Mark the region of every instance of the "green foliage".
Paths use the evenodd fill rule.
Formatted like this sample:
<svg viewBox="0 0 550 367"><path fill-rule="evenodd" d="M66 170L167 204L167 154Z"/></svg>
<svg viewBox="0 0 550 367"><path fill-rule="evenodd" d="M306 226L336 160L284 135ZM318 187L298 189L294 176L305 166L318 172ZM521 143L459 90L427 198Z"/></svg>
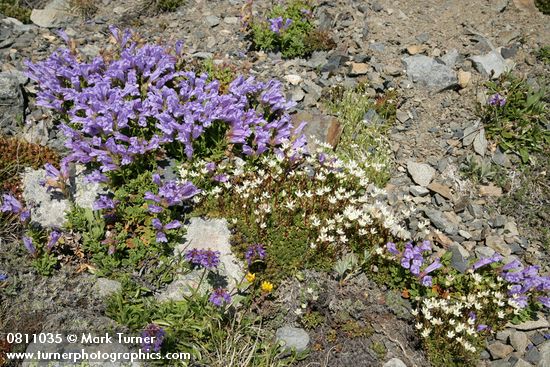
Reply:
<svg viewBox="0 0 550 367"><path fill-rule="evenodd" d="M371 348L376 354L379 360L380 359L384 359L386 355L387 351L387 350L384 344L380 342L376 341L372 343Z"/></svg>
<svg viewBox="0 0 550 367"><path fill-rule="evenodd" d="M236 254L242 256L250 244L261 243L266 247L265 272L261 276L273 281L279 281L305 268L332 269L336 260L345 253L355 252L363 255L366 250L388 238L391 230L399 231L397 223L391 228L385 228L380 219L364 220L359 218L371 218L370 209L359 204L357 198L362 197L370 184L369 175L355 163L349 163L338 173L328 167L332 164L342 167L343 163L335 159L329 162L319 163L320 156L329 161L324 155L316 155L301 162L267 156L255 162L239 163L227 161L219 165L215 174L226 173L231 181L213 187L211 178L200 174L205 162L197 162L193 165L184 165L181 171L183 180L191 179L196 186L204 188L204 198L196 208L194 214L225 217L232 223L234 236L232 242ZM350 223L343 214L345 210L349 211ZM373 201L373 209L380 204Z"/></svg>
<svg viewBox="0 0 550 367"><path fill-rule="evenodd" d="M185 0L145 0L143 6L147 11L155 13L164 12L172 12L177 10L180 6L184 4Z"/></svg>
<svg viewBox="0 0 550 367"><path fill-rule="evenodd" d="M97 1L95 0L69 0L69 6L83 18L88 19L92 18L98 10Z"/></svg>
<svg viewBox="0 0 550 367"><path fill-rule="evenodd" d="M260 20L252 19L249 26L254 47L257 49L268 51L281 51L283 58L304 57L310 55L313 51L328 50L336 46L326 31L317 29L313 23L312 14L312 8L310 1L298 0L291 0L284 4L278 3ZM273 19L282 17L284 24L288 18L292 21L290 25L276 32L270 29L269 19ZM264 20L266 17L268 21Z"/></svg>
<svg viewBox="0 0 550 367"><path fill-rule="evenodd" d="M26 24L31 23L30 19L31 9L24 6L20 0L0 0L0 13L8 17L15 18Z"/></svg>
<svg viewBox="0 0 550 367"><path fill-rule="evenodd" d="M541 86L537 91L524 80L515 77L511 74L504 74L497 82L487 82L488 95L493 95L497 93L506 98L504 106L493 106L489 104L480 107L480 115L484 124L488 137L493 140L505 151L510 151L519 155L524 163L529 162L529 155L534 152L550 152L550 131L548 127L550 123L550 117L547 102L548 104L547 84L543 81Z"/></svg>
<svg viewBox="0 0 550 367"><path fill-rule="evenodd" d="M336 151L337 155L344 160L354 160L361 163L362 167L368 172L372 181L380 187L384 187L390 177L392 154L387 136L389 130L395 121L397 100L396 92L389 92L375 100L366 95L366 85L361 85L352 89L345 89L341 87L336 87L330 90L326 97L325 105L329 112L336 115L343 129ZM368 120L364 119L367 114Z"/></svg>
<svg viewBox="0 0 550 367"><path fill-rule="evenodd" d="M535 0L535 4L536 6L543 14L550 15L550 0Z"/></svg>
<svg viewBox="0 0 550 367"><path fill-rule="evenodd" d="M326 321L325 318L320 312L316 311L312 311L307 313L302 316L300 321L304 328L309 329L314 329L319 326L323 325Z"/></svg>
<svg viewBox="0 0 550 367"><path fill-rule="evenodd" d="M543 46L545 47L541 47L537 52L537 58L545 64L548 65L550 65L550 46Z"/></svg>
<svg viewBox="0 0 550 367"><path fill-rule="evenodd" d="M156 242L156 232L151 223L153 217L147 210L147 204L144 199L145 192L150 191L154 192L156 187L152 182L152 172L146 172L115 190L113 199L117 204L115 210L103 212L75 207L67 216L68 220L67 229L77 231L82 234L82 248L95 266L98 274L109 275L116 271L131 272L136 269L145 268L144 276L166 282L171 278L166 272L174 245L183 233L183 229L167 230L168 243ZM183 213L168 210L158 215L164 224Z"/></svg>
<svg viewBox="0 0 550 367"><path fill-rule="evenodd" d="M246 297L241 299L245 302L242 306L234 305L230 309L218 308L208 301L208 295L194 293L180 301L157 302L154 298L151 291L126 279L121 292L114 295L108 300L106 314L117 322L127 326L134 332L142 331L149 323L154 323L164 328L166 334L162 347L162 353L188 352L195 359L207 365L221 367L226 365L237 366L281 366L285 363L279 359L277 346L272 342L273 336L261 328L261 320L252 314Z"/></svg>
<svg viewBox="0 0 550 367"><path fill-rule="evenodd" d="M494 182L499 186L504 188L509 184L509 180L504 168L491 162L491 159L483 159L476 155L470 155L465 158L464 162L460 167L461 173L470 179L475 183L486 184L490 182Z"/></svg>

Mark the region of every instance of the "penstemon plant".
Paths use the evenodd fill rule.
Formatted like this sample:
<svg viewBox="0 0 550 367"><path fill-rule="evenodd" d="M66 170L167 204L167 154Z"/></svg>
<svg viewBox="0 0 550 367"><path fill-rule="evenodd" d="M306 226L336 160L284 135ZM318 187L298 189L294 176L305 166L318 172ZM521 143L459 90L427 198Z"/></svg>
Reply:
<svg viewBox="0 0 550 367"><path fill-rule="evenodd" d="M154 167L159 158L191 159L195 156L205 156L227 151L244 157L259 155L269 150L276 150L282 141L291 137L293 131L289 110L294 104L286 100L279 81L260 82L251 77L238 76L229 86L226 93L221 93L218 80L208 82L208 74L197 75L191 71L184 71L182 43L178 42L172 47L142 43L138 36L127 30L121 33L116 27L110 27L117 46L110 57L100 55L89 62L82 62L75 51L68 48L59 49L44 61L34 63L27 61L28 76L38 83L37 104L55 111L61 115L60 128L67 138L66 146L71 152L63 161L85 164L91 171L87 178L93 182L107 182L111 179L127 177ZM61 31L61 36L70 44L68 37Z"/></svg>

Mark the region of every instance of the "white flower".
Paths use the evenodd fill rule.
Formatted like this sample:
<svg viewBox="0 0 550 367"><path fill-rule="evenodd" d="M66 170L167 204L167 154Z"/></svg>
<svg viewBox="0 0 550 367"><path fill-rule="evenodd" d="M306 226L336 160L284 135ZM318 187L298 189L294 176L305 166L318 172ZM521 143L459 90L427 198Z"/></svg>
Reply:
<svg viewBox="0 0 550 367"><path fill-rule="evenodd" d="M430 335L431 331L431 329L429 328L424 329L421 333L421 336L425 338L426 338Z"/></svg>
<svg viewBox="0 0 550 367"><path fill-rule="evenodd" d="M422 330L423 324L421 323L416 323L416 326L415 324L416 329L420 330L421 328Z"/></svg>
<svg viewBox="0 0 550 367"><path fill-rule="evenodd" d="M295 205L294 201L290 200L285 203L285 207L289 209L289 210L293 210L295 206Z"/></svg>
<svg viewBox="0 0 550 367"><path fill-rule="evenodd" d="M451 330L450 329L447 333L447 337L451 339L454 338L455 334L455 332Z"/></svg>
<svg viewBox="0 0 550 367"><path fill-rule="evenodd" d="M294 309L294 313L298 316L302 315L303 312L302 309L298 308L295 310Z"/></svg>
<svg viewBox="0 0 550 367"><path fill-rule="evenodd" d="M497 313L498 318L503 319L505 318L505 312L501 310L502 311L498 311L498 315Z"/></svg>
<svg viewBox="0 0 550 367"><path fill-rule="evenodd" d="M443 320L442 322L441 318L434 318L431 322L434 326L438 325L442 325L443 324Z"/></svg>

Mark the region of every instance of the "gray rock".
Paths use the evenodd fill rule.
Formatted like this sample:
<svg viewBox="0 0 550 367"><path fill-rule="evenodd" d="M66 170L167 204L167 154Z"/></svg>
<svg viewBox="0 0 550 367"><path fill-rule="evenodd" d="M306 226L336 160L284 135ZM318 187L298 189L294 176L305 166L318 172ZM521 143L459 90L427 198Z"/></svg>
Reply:
<svg viewBox="0 0 550 367"><path fill-rule="evenodd" d="M511 323L506 324L506 327L513 328L517 330L526 331L541 329L550 328L550 324L546 318L542 315L539 315L539 318L536 320L530 320L516 325Z"/></svg>
<svg viewBox="0 0 550 367"><path fill-rule="evenodd" d="M28 167L22 175L23 195L26 203L31 206L32 220L37 222L46 227L61 227L65 222L65 212L71 208L70 199L64 197L60 192L54 190L49 192L40 183L45 177L45 169L34 170ZM92 209L92 206L98 194L105 192L98 183L89 183L85 182L82 167L77 167L78 172L72 181L74 182L73 193L75 204L80 207Z"/></svg>
<svg viewBox="0 0 550 367"><path fill-rule="evenodd" d="M476 70L484 75L490 76L494 79L498 78L501 74L512 69L513 67L513 62L504 59L501 54L498 50L494 50L484 55L474 56L470 58L473 63Z"/></svg>
<svg viewBox="0 0 550 367"><path fill-rule="evenodd" d="M45 227L62 227L65 222L65 212L70 209L70 202L60 194L56 192L48 193L45 187L41 186L40 183L45 177L45 169L34 170L28 167L22 175L23 197L26 203L32 207L31 211L32 219Z"/></svg>
<svg viewBox="0 0 550 367"><path fill-rule="evenodd" d="M530 341L531 341L533 345L537 346L543 343L546 339L544 335L539 332L534 332L530 337Z"/></svg>
<svg viewBox="0 0 550 367"><path fill-rule="evenodd" d="M533 364L539 364L539 362L542 362L542 355L536 347L533 348L526 352L523 358L527 361Z"/></svg>
<svg viewBox="0 0 550 367"><path fill-rule="evenodd" d="M368 47L369 49L378 52L383 52L385 49L385 45L382 43L370 43Z"/></svg>
<svg viewBox="0 0 550 367"><path fill-rule="evenodd" d="M517 352L519 352L523 353L527 347L529 343L529 339L527 336L524 332L517 331L513 331L510 336L510 343L514 348Z"/></svg>
<svg viewBox="0 0 550 367"><path fill-rule="evenodd" d="M406 68L407 74L413 82L430 89L439 90L443 90L458 84L458 80L456 74L449 66L434 59L423 55L415 55L413 56L405 57L403 60Z"/></svg>
<svg viewBox="0 0 550 367"><path fill-rule="evenodd" d="M463 136L463 145L466 147L472 144L476 136L477 136L476 133L480 127L476 124L473 125L468 127L464 129Z"/></svg>
<svg viewBox="0 0 550 367"><path fill-rule="evenodd" d="M513 330L507 329L503 329L505 330L498 331L496 334L496 339L505 343L507 343L509 338L512 331Z"/></svg>
<svg viewBox="0 0 550 367"><path fill-rule="evenodd" d="M475 248L475 252L477 257L480 258L487 258L492 256L495 252L496 251L491 248L486 246L480 246Z"/></svg>
<svg viewBox="0 0 550 367"><path fill-rule="evenodd" d="M491 354L492 358L495 359L503 359L513 352L514 349L509 345L507 345L497 341L489 345L488 346L487 348Z"/></svg>
<svg viewBox="0 0 550 367"><path fill-rule="evenodd" d="M303 329L289 326L285 326L280 328L276 332L276 341L283 343L285 350L289 351L294 349L297 352L302 352L306 350L308 346L310 339L309 334Z"/></svg>
<svg viewBox="0 0 550 367"><path fill-rule="evenodd" d="M44 9L33 9L30 16L30 20L35 24L41 27L50 28L63 27L75 18L74 14L69 12L70 6L68 0L54 0L48 3Z"/></svg>
<svg viewBox="0 0 550 367"><path fill-rule="evenodd" d="M500 150L501 149L497 147L496 151L493 153L492 160L495 163L503 167L509 167L511 166L511 162L507 155Z"/></svg>
<svg viewBox="0 0 550 367"><path fill-rule="evenodd" d="M24 99L20 85L20 81L17 76L10 72L0 72L0 133L11 135L14 135L19 128L23 123L24 103Z"/></svg>
<svg viewBox="0 0 550 367"><path fill-rule="evenodd" d="M468 251L464 247L459 244L455 244L450 246L450 250L452 254L451 265L454 269L463 273L468 269L469 265L469 261L470 255Z"/></svg>
<svg viewBox="0 0 550 367"><path fill-rule="evenodd" d="M512 252L510 248L505 242L501 236L497 235L486 236L485 242L486 246L487 246L493 249L497 252L504 256L509 256Z"/></svg>
<svg viewBox="0 0 550 367"><path fill-rule="evenodd" d="M210 27L214 27L220 24L220 18L216 16L212 15L210 15L205 18L206 22Z"/></svg>
<svg viewBox="0 0 550 367"><path fill-rule="evenodd" d="M541 358L539 362L538 367L550 367L550 340L546 342L539 348Z"/></svg>
<svg viewBox="0 0 550 367"><path fill-rule="evenodd" d="M426 188L421 186L411 186L409 189L409 191L413 196L418 197L423 197L427 195L430 191Z"/></svg>
<svg viewBox="0 0 550 367"><path fill-rule="evenodd" d="M105 278L98 278L94 286L94 289L101 298L105 298L110 296L118 292L123 288L120 282L111 279Z"/></svg>
<svg viewBox="0 0 550 367"><path fill-rule="evenodd" d="M423 32L415 37L416 40L420 43L427 43L430 38L430 37L429 33L425 32Z"/></svg>
<svg viewBox="0 0 550 367"><path fill-rule="evenodd" d="M451 68L453 68L455 65L459 60L460 56L459 51L455 49L451 49L451 50L447 52L444 56L441 57L441 61L443 61L443 63Z"/></svg>
<svg viewBox="0 0 550 367"><path fill-rule="evenodd" d="M240 18L231 16L229 17L225 17L224 19L224 23L232 25L235 25L239 23L239 19Z"/></svg>
<svg viewBox="0 0 550 367"><path fill-rule="evenodd" d="M407 169L412 178L414 182L421 186L425 187L429 185L433 178L436 172L434 168L427 164L414 162L415 161L407 161Z"/></svg>
<svg viewBox="0 0 550 367"><path fill-rule="evenodd" d="M334 54L329 57L327 62L321 68L321 72L332 72L338 69L343 62L347 61L348 57L344 55L338 54Z"/></svg>
<svg viewBox="0 0 550 367"><path fill-rule="evenodd" d="M514 365L514 367L532 367L532 365L524 360L523 359L519 359Z"/></svg>
<svg viewBox="0 0 550 367"><path fill-rule="evenodd" d="M405 363L401 360L398 358L393 358L391 359L385 363L384 363L383 367L407 367Z"/></svg>
<svg viewBox="0 0 550 367"><path fill-rule="evenodd" d="M485 132L483 128L481 128L475 137L473 143L474 151L481 156L484 156L487 149L488 143L485 136Z"/></svg>
<svg viewBox="0 0 550 367"><path fill-rule="evenodd" d="M449 215L455 214L450 212L444 213L438 210L432 209L426 209L425 213L435 227L449 235L453 235L457 234L458 230L458 224L450 220Z"/></svg>
<svg viewBox="0 0 550 367"><path fill-rule="evenodd" d="M243 273L243 267L231 251L230 238L231 234L228 227L226 219L211 219L207 220L200 218L192 218L187 227L186 242L177 246L174 251L174 256L182 256L186 251L194 248L199 249L210 249L220 252L220 263L216 273L210 272L204 281L200 285L199 292L206 292L210 289L220 287L228 288L231 292L242 277ZM189 295L192 291L198 287L204 270L198 269L186 274L177 276L175 280L164 290L155 296L160 301L170 300L181 300L185 295Z"/></svg>

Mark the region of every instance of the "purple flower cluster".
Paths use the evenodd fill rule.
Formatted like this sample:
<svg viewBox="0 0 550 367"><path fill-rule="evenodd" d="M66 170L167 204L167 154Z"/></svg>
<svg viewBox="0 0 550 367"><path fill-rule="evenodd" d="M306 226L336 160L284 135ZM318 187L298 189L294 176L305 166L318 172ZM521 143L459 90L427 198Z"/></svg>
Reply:
<svg viewBox="0 0 550 367"><path fill-rule="evenodd" d="M149 324L141 333L141 338L149 338L149 342L142 343L142 350L147 353L152 352L150 351L156 352L160 352L166 333L164 329L158 325L154 324Z"/></svg>
<svg viewBox="0 0 550 367"><path fill-rule="evenodd" d="M216 251L200 249L190 249L185 254L185 260L195 266L203 267L209 270L215 269L219 265L220 261L220 252Z"/></svg>
<svg viewBox="0 0 550 367"><path fill-rule="evenodd" d="M250 246L249 246L245 253L245 259L246 259L249 266L251 265L253 261L258 260L262 260L266 257L266 252L262 244L255 244Z"/></svg>
<svg viewBox="0 0 550 367"><path fill-rule="evenodd" d="M62 232L57 229L53 229L50 233L46 247L48 250L49 251L52 249L59 240L62 235Z"/></svg>
<svg viewBox="0 0 550 367"><path fill-rule="evenodd" d="M54 188L58 188L62 191L65 191L69 177L69 170L67 161L62 161L60 169L59 171L56 167L49 163L46 163L44 166L46 173L46 179L41 182L42 186L46 186L48 191Z"/></svg>
<svg viewBox="0 0 550 367"><path fill-rule="evenodd" d="M106 173L132 163L149 153L164 146L177 148L181 146L186 157L190 160L194 153L193 142L208 131L213 124L227 124L226 138L230 144L239 144L244 155L258 155L269 149L276 150L284 140L291 140L293 133L289 109L295 105L287 101L282 91L281 83L273 80L265 83L240 76L231 83L226 94L220 93L218 81L207 82L207 74L198 76L191 72L179 71L176 66L181 56L181 43L177 43L174 49L158 45L147 44L142 46L130 41L132 34L128 30L122 33L114 27L110 29L118 41L119 53L116 57L107 59L100 55L88 63L80 61L69 49L63 48L58 50L45 60L37 63L27 62L28 76L38 83L37 104L55 110L63 116L65 121L59 126L67 138L66 145L71 151L63 163L78 162L95 169L87 178L94 182L108 182Z"/></svg>
<svg viewBox="0 0 550 367"><path fill-rule="evenodd" d="M165 232L163 231L180 228L181 224L178 220L174 220L164 225L162 223L158 218L153 218L152 223L153 227L157 230L156 237L156 241L159 242L167 242L167 238Z"/></svg>
<svg viewBox="0 0 550 367"><path fill-rule="evenodd" d="M386 247L389 252L400 259L400 263L403 268L408 270L419 279L422 285L427 286L432 286L432 278L429 274L443 266L442 265L439 258L437 258L429 265L422 270L421 269L425 261L423 253L427 252L431 252L431 245L429 241L424 241L419 245L414 245L410 242L406 243L403 252L398 250L395 243L389 242L387 243Z"/></svg>
<svg viewBox="0 0 550 367"><path fill-rule="evenodd" d="M100 196L93 204L93 209L95 210L110 209L114 209L116 206L116 201L105 195L100 195Z"/></svg>
<svg viewBox="0 0 550 367"><path fill-rule="evenodd" d="M271 31L277 34L280 34L282 30L283 31L289 28L292 23L292 19L288 18L284 19L280 16L276 18L274 18L268 19L269 23L270 23L269 27Z"/></svg>
<svg viewBox="0 0 550 367"><path fill-rule="evenodd" d="M498 93L496 93L490 97L488 101L488 104L492 106L503 107L506 103L506 98Z"/></svg>
<svg viewBox="0 0 550 367"><path fill-rule="evenodd" d="M152 182L159 186L158 194L154 194L151 192L146 192L144 198L154 202L154 204L149 204L148 210L153 213L160 213L166 208L182 204L182 202L191 198L200 192L192 183L188 182L182 184L174 180L168 180L163 183L159 175L154 173Z"/></svg>
<svg viewBox="0 0 550 367"><path fill-rule="evenodd" d="M225 304L229 304L231 301L231 296L227 291L226 289L222 288L218 288L214 290L209 299L210 302L216 306L219 307L223 306Z"/></svg>
<svg viewBox="0 0 550 367"><path fill-rule="evenodd" d="M6 281L8 279L8 275L1 273L0 274L0 281Z"/></svg>
<svg viewBox="0 0 550 367"><path fill-rule="evenodd" d="M503 258L503 256L497 253L495 253L490 257L481 259L472 265L472 270L474 271L484 266L501 261Z"/></svg>
<svg viewBox="0 0 550 367"><path fill-rule="evenodd" d="M22 237L22 238L24 246L31 255L34 256L36 255L36 249L33 243L32 238L25 236Z"/></svg>
<svg viewBox="0 0 550 367"><path fill-rule="evenodd" d="M519 306L523 308L527 306L529 299L528 294L534 292L536 293L541 292L548 294L550 290L550 276L542 276L538 274L540 267L538 266L530 266L524 267L519 260L515 260L502 267L501 274L502 278L511 284L509 294ZM550 309L550 297L546 296L540 296L536 299L546 307Z"/></svg>
<svg viewBox="0 0 550 367"><path fill-rule="evenodd" d="M22 204L11 194L3 194L3 201L0 207L0 212L17 214L22 222L26 222L30 217L30 211L24 209Z"/></svg>

